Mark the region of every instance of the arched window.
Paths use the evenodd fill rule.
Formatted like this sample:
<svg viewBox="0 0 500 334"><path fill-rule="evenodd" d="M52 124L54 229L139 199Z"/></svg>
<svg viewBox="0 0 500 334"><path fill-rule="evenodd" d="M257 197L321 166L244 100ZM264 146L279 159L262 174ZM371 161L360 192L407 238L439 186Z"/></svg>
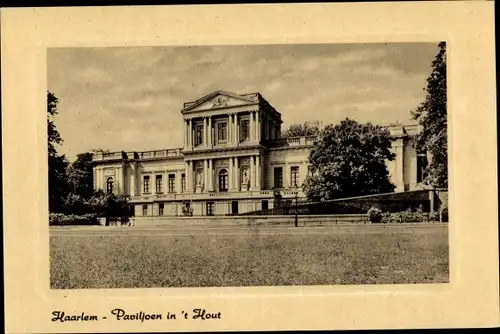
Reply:
<svg viewBox="0 0 500 334"><path fill-rule="evenodd" d="M226 169L222 169L219 173L219 191L227 191L228 189L228 173Z"/></svg>
<svg viewBox="0 0 500 334"><path fill-rule="evenodd" d="M111 177L109 177L106 182L106 190L108 194L109 192L109 194L113 192L113 178Z"/></svg>

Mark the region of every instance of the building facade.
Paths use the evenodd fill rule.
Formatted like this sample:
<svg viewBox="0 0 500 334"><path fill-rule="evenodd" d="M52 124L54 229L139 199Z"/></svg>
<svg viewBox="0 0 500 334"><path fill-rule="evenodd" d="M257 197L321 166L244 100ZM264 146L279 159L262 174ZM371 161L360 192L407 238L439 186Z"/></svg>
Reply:
<svg viewBox="0 0 500 334"><path fill-rule="evenodd" d="M222 91L216 91L195 101L184 103L183 109L184 147L142 152L128 152L98 153L94 155L94 188L127 196L135 216L229 215L273 208L277 201L288 201L305 196L300 186L309 173L308 154L316 138L311 137L281 138L282 115L258 93L240 95ZM418 130L416 125L405 126L397 125L389 127L393 141L393 149L397 159L387 162L392 181L398 191L417 189L422 179L422 167L425 157L417 155L413 143Z"/></svg>

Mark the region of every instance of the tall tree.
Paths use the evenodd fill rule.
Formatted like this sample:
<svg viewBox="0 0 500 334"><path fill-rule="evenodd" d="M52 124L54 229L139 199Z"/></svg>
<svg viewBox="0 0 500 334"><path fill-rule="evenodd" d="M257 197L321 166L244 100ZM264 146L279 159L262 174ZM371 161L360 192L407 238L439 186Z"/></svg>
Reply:
<svg viewBox="0 0 500 334"><path fill-rule="evenodd" d="M305 123L301 124L293 124L281 134L283 138L289 137L310 136L315 136L319 134L321 127L321 122L317 121L306 121Z"/></svg>
<svg viewBox="0 0 500 334"><path fill-rule="evenodd" d="M310 152L309 159L311 166L311 175L306 178L303 187L308 198L315 201L322 201L341 198L380 193L392 192L395 187L389 180L389 173L386 166L386 161L395 159L395 155L390 151L391 145L391 138L388 130L380 126L372 125L371 123L361 124L347 118L338 125L329 125L320 131L316 144Z"/></svg>
<svg viewBox="0 0 500 334"><path fill-rule="evenodd" d="M424 172L425 182L435 187L440 187L447 188L448 184L447 126L447 88L446 77L447 73L446 62L446 43L442 41L439 45L439 51L432 63L432 71L430 75L427 79L427 87L423 89L428 93L423 101L416 110L411 112L413 117L422 127L422 131L417 137L417 150L424 152L428 152L430 156L430 160Z"/></svg>
<svg viewBox="0 0 500 334"><path fill-rule="evenodd" d="M67 161L64 155L58 155L56 148L56 145L60 145L63 141L54 123L54 119L57 114L57 110L58 98L52 93L47 91L47 124L48 146L48 174L49 196L49 212L62 212L64 209L64 201L68 190L66 176Z"/></svg>
<svg viewBox="0 0 500 334"><path fill-rule="evenodd" d="M93 168L92 164L93 154L91 151L86 153L78 154L76 160L68 167L67 172L67 177L70 191L74 194L79 195L83 199L88 200L93 194Z"/></svg>

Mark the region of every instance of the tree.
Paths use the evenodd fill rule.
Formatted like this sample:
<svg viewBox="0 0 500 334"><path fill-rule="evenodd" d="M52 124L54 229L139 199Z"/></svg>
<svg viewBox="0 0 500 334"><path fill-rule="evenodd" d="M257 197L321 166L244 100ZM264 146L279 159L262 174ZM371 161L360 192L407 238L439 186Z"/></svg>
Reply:
<svg viewBox="0 0 500 334"><path fill-rule="evenodd" d="M47 124L48 146L48 174L49 196L49 212L62 212L64 209L64 202L68 189L66 177L66 169L68 164L64 155L58 155L56 148L56 145L60 145L63 141L54 123L54 119L57 114L57 110L58 98L52 93L47 91Z"/></svg>
<svg viewBox="0 0 500 334"><path fill-rule="evenodd" d="M282 137L284 138L288 137L311 136L315 136L319 134L321 127L321 122L317 121L306 121L305 123L301 124L293 124L286 130L282 133Z"/></svg>
<svg viewBox="0 0 500 334"><path fill-rule="evenodd" d="M386 160L393 160L396 156L390 151L391 145L391 138L389 132L386 128L369 123L361 124L347 118L338 125L329 125L321 130L315 145L310 152L309 158L312 175L308 176L303 185L304 191L309 199L315 201L322 201L364 195L392 192L395 187L389 180L389 175L386 165Z"/></svg>
<svg viewBox="0 0 500 334"><path fill-rule="evenodd" d="M123 219L128 217L130 212L129 210L129 206L125 197L123 196L117 196L111 193L109 194L101 190L97 190L93 195L87 202L91 208L93 213L99 215L97 216L105 217L108 219L114 219L119 218Z"/></svg>
<svg viewBox="0 0 500 334"><path fill-rule="evenodd" d="M448 184L447 128L447 107L446 58L446 43L442 41L439 45L439 51L432 63L432 71L430 75L427 79L427 87L423 89L427 92L427 94L424 101L418 106L416 110L411 112L412 116L422 127L422 131L417 137L416 146L418 151L424 152L428 152L430 156L430 160L424 172L424 182L435 187L447 188Z"/></svg>
<svg viewBox="0 0 500 334"><path fill-rule="evenodd" d="M86 153L78 154L76 159L69 167L67 171L67 175L69 186L70 191L74 194L79 195L83 199L88 200L93 194L93 168L92 164L93 154L94 153L88 152Z"/></svg>

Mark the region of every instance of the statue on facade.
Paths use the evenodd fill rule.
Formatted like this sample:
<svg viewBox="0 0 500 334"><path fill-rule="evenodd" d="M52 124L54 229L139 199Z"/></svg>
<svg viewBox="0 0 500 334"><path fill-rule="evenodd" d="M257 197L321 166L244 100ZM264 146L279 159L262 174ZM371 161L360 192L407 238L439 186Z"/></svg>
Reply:
<svg viewBox="0 0 500 334"><path fill-rule="evenodd" d="M202 173L203 172L199 171L198 170L196 178L197 186L202 186L203 178Z"/></svg>
<svg viewBox="0 0 500 334"><path fill-rule="evenodd" d="M244 185L248 185L249 183L249 178L248 171L245 169L243 172L243 183Z"/></svg>

